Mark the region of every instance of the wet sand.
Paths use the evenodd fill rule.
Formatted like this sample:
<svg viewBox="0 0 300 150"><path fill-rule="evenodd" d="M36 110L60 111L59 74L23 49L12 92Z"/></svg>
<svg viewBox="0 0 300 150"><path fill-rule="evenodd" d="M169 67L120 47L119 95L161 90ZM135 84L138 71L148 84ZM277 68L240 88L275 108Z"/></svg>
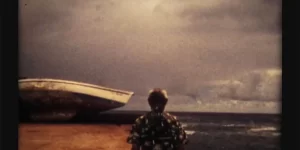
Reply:
<svg viewBox="0 0 300 150"><path fill-rule="evenodd" d="M19 127L19 150L123 150L130 149L130 145L125 142L128 131L131 127L128 125L119 125L121 126L113 125L104 125L102 124L98 125L92 124L94 125L67 124L21 124Z"/></svg>

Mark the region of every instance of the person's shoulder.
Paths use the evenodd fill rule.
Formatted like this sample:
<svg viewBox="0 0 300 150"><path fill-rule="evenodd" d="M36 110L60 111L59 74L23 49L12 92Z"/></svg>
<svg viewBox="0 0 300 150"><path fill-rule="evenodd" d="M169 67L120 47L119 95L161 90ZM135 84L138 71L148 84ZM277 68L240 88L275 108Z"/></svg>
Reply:
<svg viewBox="0 0 300 150"><path fill-rule="evenodd" d="M174 123L177 123L178 121L177 117L176 116L171 114L167 112L166 113L165 111L164 116L167 118L168 122L172 123L170 122Z"/></svg>
<svg viewBox="0 0 300 150"><path fill-rule="evenodd" d="M145 115L142 115L137 118L136 117L135 124L142 124L147 117L147 114L143 114Z"/></svg>
<svg viewBox="0 0 300 150"><path fill-rule="evenodd" d="M171 118L173 120L177 120L177 117L176 116L171 114L172 113L167 112L163 113L169 118Z"/></svg>

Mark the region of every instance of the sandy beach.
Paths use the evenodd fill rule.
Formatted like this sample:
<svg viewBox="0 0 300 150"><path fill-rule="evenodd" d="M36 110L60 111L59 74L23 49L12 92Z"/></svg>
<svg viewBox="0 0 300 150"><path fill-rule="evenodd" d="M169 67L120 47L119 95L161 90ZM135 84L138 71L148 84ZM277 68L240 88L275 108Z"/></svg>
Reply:
<svg viewBox="0 0 300 150"><path fill-rule="evenodd" d="M96 125L64 124L20 124L19 129L19 150L109 150L107 149L115 150L119 150L130 149L130 145L125 142L126 137L128 133L130 126L128 125L123 125L119 126L115 125Z"/></svg>

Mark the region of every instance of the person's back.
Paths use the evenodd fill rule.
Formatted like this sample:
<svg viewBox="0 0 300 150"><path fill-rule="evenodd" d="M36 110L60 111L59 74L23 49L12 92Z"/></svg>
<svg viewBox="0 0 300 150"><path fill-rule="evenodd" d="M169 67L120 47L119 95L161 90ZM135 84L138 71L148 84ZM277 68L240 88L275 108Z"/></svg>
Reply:
<svg viewBox="0 0 300 150"><path fill-rule="evenodd" d="M166 150L176 150L183 149L183 145L187 143L187 136L180 123L176 118L176 117L170 114L163 111L166 104L167 98L166 93L167 92L163 93L163 97L156 96L158 95L162 95L162 91L159 89L154 89L150 94L148 100L152 111L136 119L135 123L133 124L132 129L129 136L127 140L128 143L133 144L132 149L153 150L157 149ZM163 98L165 101L160 100Z"/></svg>

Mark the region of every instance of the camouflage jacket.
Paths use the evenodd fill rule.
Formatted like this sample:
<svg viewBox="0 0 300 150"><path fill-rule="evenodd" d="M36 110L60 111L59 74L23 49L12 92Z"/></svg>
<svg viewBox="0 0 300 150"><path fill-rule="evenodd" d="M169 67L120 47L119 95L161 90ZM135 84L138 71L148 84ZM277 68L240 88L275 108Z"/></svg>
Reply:
<svg viewBox="0 0 300 150"><path fill-rule="evenodd" d="M144 150L145 149L155 149L157 148L153 148L157 146L162 147L159 149L167 150L171 150L176 149L179 145L186 144L187 144L187 136L179 121L176 118L176 117L168 113L160 113L150 112L146 114L137 118L135 122L132 126L129 137L127 138L127 142L131 144L135 144L139 146Z"/></svg>

